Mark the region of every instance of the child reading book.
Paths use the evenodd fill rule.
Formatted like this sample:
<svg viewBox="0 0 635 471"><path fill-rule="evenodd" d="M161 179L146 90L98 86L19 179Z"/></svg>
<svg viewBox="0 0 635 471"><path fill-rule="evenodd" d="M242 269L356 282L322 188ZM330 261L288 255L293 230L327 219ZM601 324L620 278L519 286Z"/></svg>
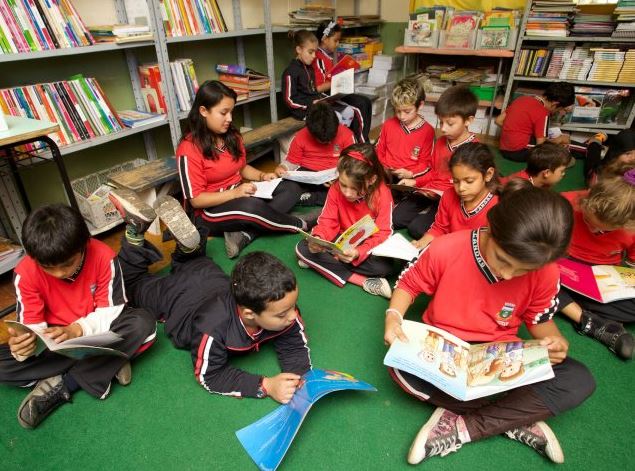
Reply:
<svg viewBox="0 0 635 471"><path fill-rule="evenodd" d="M551 188L563 179L567 168L572 160L571 154L567 148L550 142L544 142L529 150L527 158L527 165L525 169L518 172L514 173L503 179L503 184L514 178L521 178L529 181L535 186L542 188Z"/></svg>
<svg viewBox="0 0 635 471"><path fill-rule="evenodd" d="M420 400L430 402L439 407L416 436L408 455L408 463L415 464L436 455L444 456L459 449L462 445L502 433L531 447L555 462L562 462L564 458L556 437L544 421L582 403L594 390L594 381L587 367L567 356L568 344L551 318L557 309L559 274L553 261L565 254L572 233L572 210L566 199L555 193L526 184L524 188L503 192L500 202L488 212L488 227L456 232L435 239L414 263L401 273L386 313L384 341L389 344L398 341L408 341L401 327L404 313L421 293L433 296L423 316L424 323L443 329L467 342L517 341L518 329L523 322L532 336L548 349L555 377L549 380L519 387L493 399L483 398L465 402L455 399L418 377L398 369L390 370L394 380L407 392ZM513 358L510 350L509 369L513 368Z"/></svg>

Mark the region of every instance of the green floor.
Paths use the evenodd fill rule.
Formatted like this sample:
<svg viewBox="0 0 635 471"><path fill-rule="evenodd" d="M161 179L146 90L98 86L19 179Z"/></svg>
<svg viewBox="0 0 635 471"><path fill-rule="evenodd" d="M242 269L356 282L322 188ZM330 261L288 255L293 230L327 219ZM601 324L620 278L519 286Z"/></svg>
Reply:
<svg viewBox="0 0 635 471"><path fill-rule="evenodd" d="M33 432L21 429L14 414L26 391L0 385L0 470L45 469L134 469L177 470L198 469L245 470L256 469L233 433L278 407L273 400L236 399L208 394L194 381L189 352L175 350L159 328L158 342L133 365L133 383L128 387L113 386L112 396L102 403L79 391L73 403L60 409ZM308 329L313 366L346 371L378 387L376 393L340 392L323 398L309 414L279 469L330 470L408 469L405 458L411 440L433 410L402 392L391 380L382 364L385 348L383 344L383 314L387 301L365 294L356 286L337 288L312 271L297 268L293 248L298 236L287 236L259 238L248 250L267 250L278 256L296 272L300 287L299 305ZM565 462L559 469L627 469L630 455L633 412L631 397L635 376L632 362L622 362L597 343L577 335L567 322L556 320L571 343L570 354L588 365L599 384L596 393L578 409L549 421L564 448ZM486 469L534 469L552 465L527 447L502 437L495 437L479 443L467 444L458 452L443 458L436 457L421 465L427 469L481 470ZM234 362L249 371L272 375L278 371L275 355L271 346ZM208 243L208 252L229 272L232 264L226 259L220 239ZM560 189L571 189L581 184L581 164L572 169ZM408 312L409 319L419 319L422 301ZM519 167L507 162L501 166L504 174Z"/></svg>

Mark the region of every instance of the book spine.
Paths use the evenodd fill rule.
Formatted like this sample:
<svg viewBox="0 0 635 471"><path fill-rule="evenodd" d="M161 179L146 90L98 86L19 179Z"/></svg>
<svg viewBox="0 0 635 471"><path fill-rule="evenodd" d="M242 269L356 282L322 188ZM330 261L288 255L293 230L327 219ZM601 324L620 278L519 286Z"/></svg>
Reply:
<svg viewBox="0 0 635 471"><path fill-rule="evenodd" d="M179 64L184 81L187 88L187 101L188 103L186 111L190 109L192 105L195 94L194 87L190 76L188 72L189 66L188 60L184 60Z"/></svg>
<svg viewBox="0 0 635 471"><path fill-rule="evenodd" d="M175 62L171 62L170 65L171 75L173 80L173 84L176 91L176 95L179 111L185 111L186 105L184 101L183 91L181 85L180 78L178 74L178 66Z"/></svg>
<svg viewBox="0 0 635 471"><path fill-rule="evenodd" d="M78 80L79 84L89 100L93 109L98 116L105 130L104 135L109 134L113 132L113 128L108 117L103 109L102 109L96 94L88 82L85 77L80 74L70 77L71 80Z"/></svg>
<svg viewBox="0 0 635 471"><path fill-rule="evenodd" d="M61 102L63 110L65 110L67 115L71 122L77 134L78 140L83 140L88 139L88 135L71 102L69 97L67 95L61 82L53 82L52 84L55 89L58 96Z"/></svg>
<svg viewBox="0 0 635 471"><path fill-rule="evenodd" d="M70 43L64 28L60 17L57 11L57 7L53 4L53 0L37 0L42 2L45 15L48 19L49 23L52 27L58 42L59 48L65 48L72 47Z"/></svg>
<svg viewBox="0 0 635 471"><path fill-rule="evenodd" d="M33 0L33 4L37 9L44 25L45 25L45 34L48 34L52 43L53 47L51 48L59 48L60 46L56 36L55 32L50 23L49 19L45 13L45 7L43 7L40 0Z"/></svg>
<svg viewBox="0 0 635 471"><path fill-rule="evenodd" d="M28 8L32 16L37 28L43 39L47 49L53 49L56 47L54 43L48 30L47 26L37 5L35 0L23 0L28 6Z"/></svg>
<svg viewBox="0 0 635 471"><path fill-rule="evenodd" d="M175 23L175 36L182 36L186 34L185 28L178 5L176 0L167 0L170 4Z"/></svg>
<svg viewBox="0 0 635 471"><path fill-rule="evenodd" d="M0 109L4 115L11 115L8 104L7 104L5 99L4 96L4 90L0 90Z"/></svg>
<svg viewBox="0 0 635 471"><path fill-rule="evenodd" d="M193 34L200 34L202 31L201 25L200 25L196 11L192 4L192 0L183 0L183 2Z"/></svg>
<svg viewBox="0 0 635 471"><path fill-rule="evenodd" d="M75 94L81 102L89 117L91 124L97 135L106 135L107 133L100 116L90 99L83 88L79 79L70 79L69 84L73 87Z"/></svg>
<svg viewBox="0 0 635 471"><path fill-rule="evenodd" d="M206 14L203 8L200 0L193 0L195 10L197 14L197 18L199 19L199 23L202 29L202 32L207 33L213 33L207 20Z"/></svg>
<svg viewBox="0 0 635 471"><path fill-rule="evenodd" d="M3 89L2 92L6 103L9 109L9 113L8 114L12 116L21 116L20 112L16 109L16 106L13 98L10 89Z"/></svg>
<svg viewBox="0 0 635 471"><path fill-rule="evenodd" d="M95 132L91 125L86 113L82 107L71 85L66 81L65 81L60 83L62 84L66 93L70 99L71 104L74 108L83 128L85 129L88 135L88 138L92 138L96 137Z"/></svg>
<svg viewBox="0 0 635 471"><path fill-rule="evenodd" d="M30 51L37 51L39 43L33 38L33 34L30 29L30 25L24 16L22 11L21 6L16 3L16 0L7 0L10 7L14 13L14 17L19 28L21 29L23 36L27 43Z"/></svg>
<svg viewBox="0 0 635 471"><path fill-rule="evenodd" d="M224 73L220 73L218 77L219 80L226 82L228 82L240 84L248 84L250 79L246 76L242 76L234 74Z"/></svg>
<svg viewBox="0 0 635 471"><path fill-rule="evenodd" d="M30 108L26 99L23 94L22 90L18 86L12 90L23 116L32 119L36 119L33 113Z"/></svg>
<svg viewBox="0 0 635 471"><path fill-rule="evenodd" d="M162 9L162 16L164 24L165 31L168 38L174 36L174 26L172 13L170 9L168 0L161 0L160 5Z"/></svg>
<svg viewBox="0 0 635 471"><path fill-rule="evenodd" d="M189 23L187 13L185 9L185 7L183 3L184 0L177 0L177 2L180 13L182 19L185 32L185 34L189 36L189 35L193 35L191 26Z"/></svg>
<svg viewBox="0 0 635 471"><path fill-rule="evenodd" d="M92 35L82 20L81 17L76 10L71 1L67 0L62 0L66 8L70 14L70 18L75 25L78 31L82 36L82 42L86 45L91 45L96 43Z"/></svg>
<svg viewBox="0 0 635 471"><path fill-rule="evenodd" d="M69 137L69 142L71 143L76 142L81 139L79 134L74 125L70 116L63 105L61 98L56 90L54 83L44 84L46 90L50 97L52 103L60 118L60 124L66 127Z"/></svg>
<svg viewBox="0 0 635 471"><path fill-rule="evenodd" d="M0 33L1 39L3 46L3 50L7 53L17 53L18 49L14 42L12 37L11 32L3 16L0 11Z"/></svg>
<svg viewBox="0 0 635 471"><path fill-rule="evenodd" d="M37 84L33 86L34 94L37 98L45 110L47 116L50 122L59 123L59 119L52 109L50 104L49 104L47 96L41 85ZM67 145L69 141L68 141L66 136L64 127L60 124L57 132L52 134L51 136L59 146Z"/></svg>
<svg viewBox="0 0 635 471"><path fill-rule="evenodd" d="M15 43L19 52L29 52L30 50L29 46L26 42L25 38L16 21L13 13L11 9L7 0L0 0L0 13L5 20L9 28L9 32Z"/></svg>
<svg viewBox="0 0 635 471"><path fill-rule="evenodd" d="M199 88L199 84L197 79L193 61L191 59L188 63L188 73L191 79L194 89L194 93L193 97L195 96Z"/></svg>
<svg viewBox="0 0 635 471"><path fill-rule="evenodd" d="M52 0L56 6L58 14L61 19L61 23L68 38L73 48L74 47L78 47L84 45L76 32L73 28L68 12L65 10L61 0Z"/></svg>
<svg viewBox="0 0 635 471"><path fill-rule="evenodd" d="M17 87L27 107L34 119L38 119L38 120L42 119L39 113L28 92L27 87Z"/></svg>
<svg viewBox="0 0 635 471"><path fill-rule="evenodd" d="M107 95L106 95L96 79L92 78L89 78L90 83L94 86L99 95L100 99L103 104L115 131L119 131L123 129L123 123L119 119L117 114L114 108L108 99Z"/></svg>
<svg viewBox="0 0 635 471"><path fill-rule="evenodd" d="M210 0L214 8L221 31L222 32L227 32L228 30L227 26L224 19L222 12L218 4L217 0Z"/></svg>
<svg viewBox="0 0 635 471"><path fill-rule="evenodd" d="M38 47L37 51L38 50L48 50L48 45L43 35L36 22L32 12L26 0L16 0L19 2L18 5L21 9L24 17L28 24L30 30Z"/></svg>

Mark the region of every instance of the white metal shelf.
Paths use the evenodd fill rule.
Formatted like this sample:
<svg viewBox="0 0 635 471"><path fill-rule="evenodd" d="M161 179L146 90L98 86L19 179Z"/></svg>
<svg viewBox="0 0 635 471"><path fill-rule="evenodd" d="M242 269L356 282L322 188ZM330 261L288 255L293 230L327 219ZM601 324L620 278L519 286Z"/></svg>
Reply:
<svg viewBox="0 0 635 471"><path fill-rule="evenodd" d="M578 85L595 85L599 86L622 87L626 87L628 88L635 87L635 83L610 82L583 80L560 79L558 78L536 77L521 76L519 75L514 75L512 79L517 81L538 82L545 82L564 81L571 84Z"/></svg>
<svg viewBox="0 0 635 471"><path fill-rule="evenodd" d="M0 63L4 63L21 61L42 59L84 54L88 54L137 48L150 46L154 46L154 41L141 41L139 42L118 44L114 43L97 44L88 46L64 48L40 51L35 51L22 53L4 54L0 55Z"/></svg>
<svg viewBox="0 0 635 471"><path fill-rule="evenodd" d="M219 33L212 33L193 35L178 36L172 37L167 37L166 40L167 44L177 43L199 41L220 39L227 38L233 38L266 34L264 28L254 28L252 29L247 29L237 30Z"/></svg>

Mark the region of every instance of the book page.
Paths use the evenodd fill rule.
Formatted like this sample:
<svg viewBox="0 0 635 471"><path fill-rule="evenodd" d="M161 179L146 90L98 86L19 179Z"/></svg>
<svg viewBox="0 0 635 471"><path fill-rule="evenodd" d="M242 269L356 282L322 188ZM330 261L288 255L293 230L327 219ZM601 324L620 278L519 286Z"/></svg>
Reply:
<svg viewBox="0 0 635 471"><path fill-rule="evenodd" d="M302 183L316 185L320 185L334 180L338 178L337 168L333 168L315 172L311 171L287 171L282 178Z"/></svg>
<svg viewBox="0 0 635 471"><path fill-rule="evenodd" d="M343 252L338 245L332 242L322 239L304 231L299 228L298 233L300 234L308 241L325 248L326 249L331 252L334 252L342 254Z"/></svg>
<svg viewBox="0 0 635 471"><path fill-rule="evenodd" d="M342 251L346 251L356 247L372 235L379 231L379 229L370 215L366 215L351 226L339 236L335 243Z"/></svg>
<svg viewBox="0 0 635 471"><path fill-rule="evenodd" d="M282 180L282 178L278 178L268 181L256 182L252 182L256 187L256 192L253 196L258 198L265 199L273 199L273 193Z"/></svg>
<svg viewBox="0 0 635 471"><path fill-rule="evenodd" d="M348 69L344 71L337 74L332 77L331 82L331 95L345 94L343 95L352 94L355 92L354 81L354 69Z"/></svg>
<svg viewBox="0 0 635 471"><path fill-rule="evenodd" d="M401 259L408 261L411 261L419 255L419 250L399 232L392 235L385 241L372 249L370 253L374 255L379 256Z"/></svg>
<svg viewBox="0 0 635 471"><path fill-rule="evenodd" d="M602 298L602 302L606 303L618 300L635 298L635 269L617 266L598 265L592 267L593 274Z"/></svg>

